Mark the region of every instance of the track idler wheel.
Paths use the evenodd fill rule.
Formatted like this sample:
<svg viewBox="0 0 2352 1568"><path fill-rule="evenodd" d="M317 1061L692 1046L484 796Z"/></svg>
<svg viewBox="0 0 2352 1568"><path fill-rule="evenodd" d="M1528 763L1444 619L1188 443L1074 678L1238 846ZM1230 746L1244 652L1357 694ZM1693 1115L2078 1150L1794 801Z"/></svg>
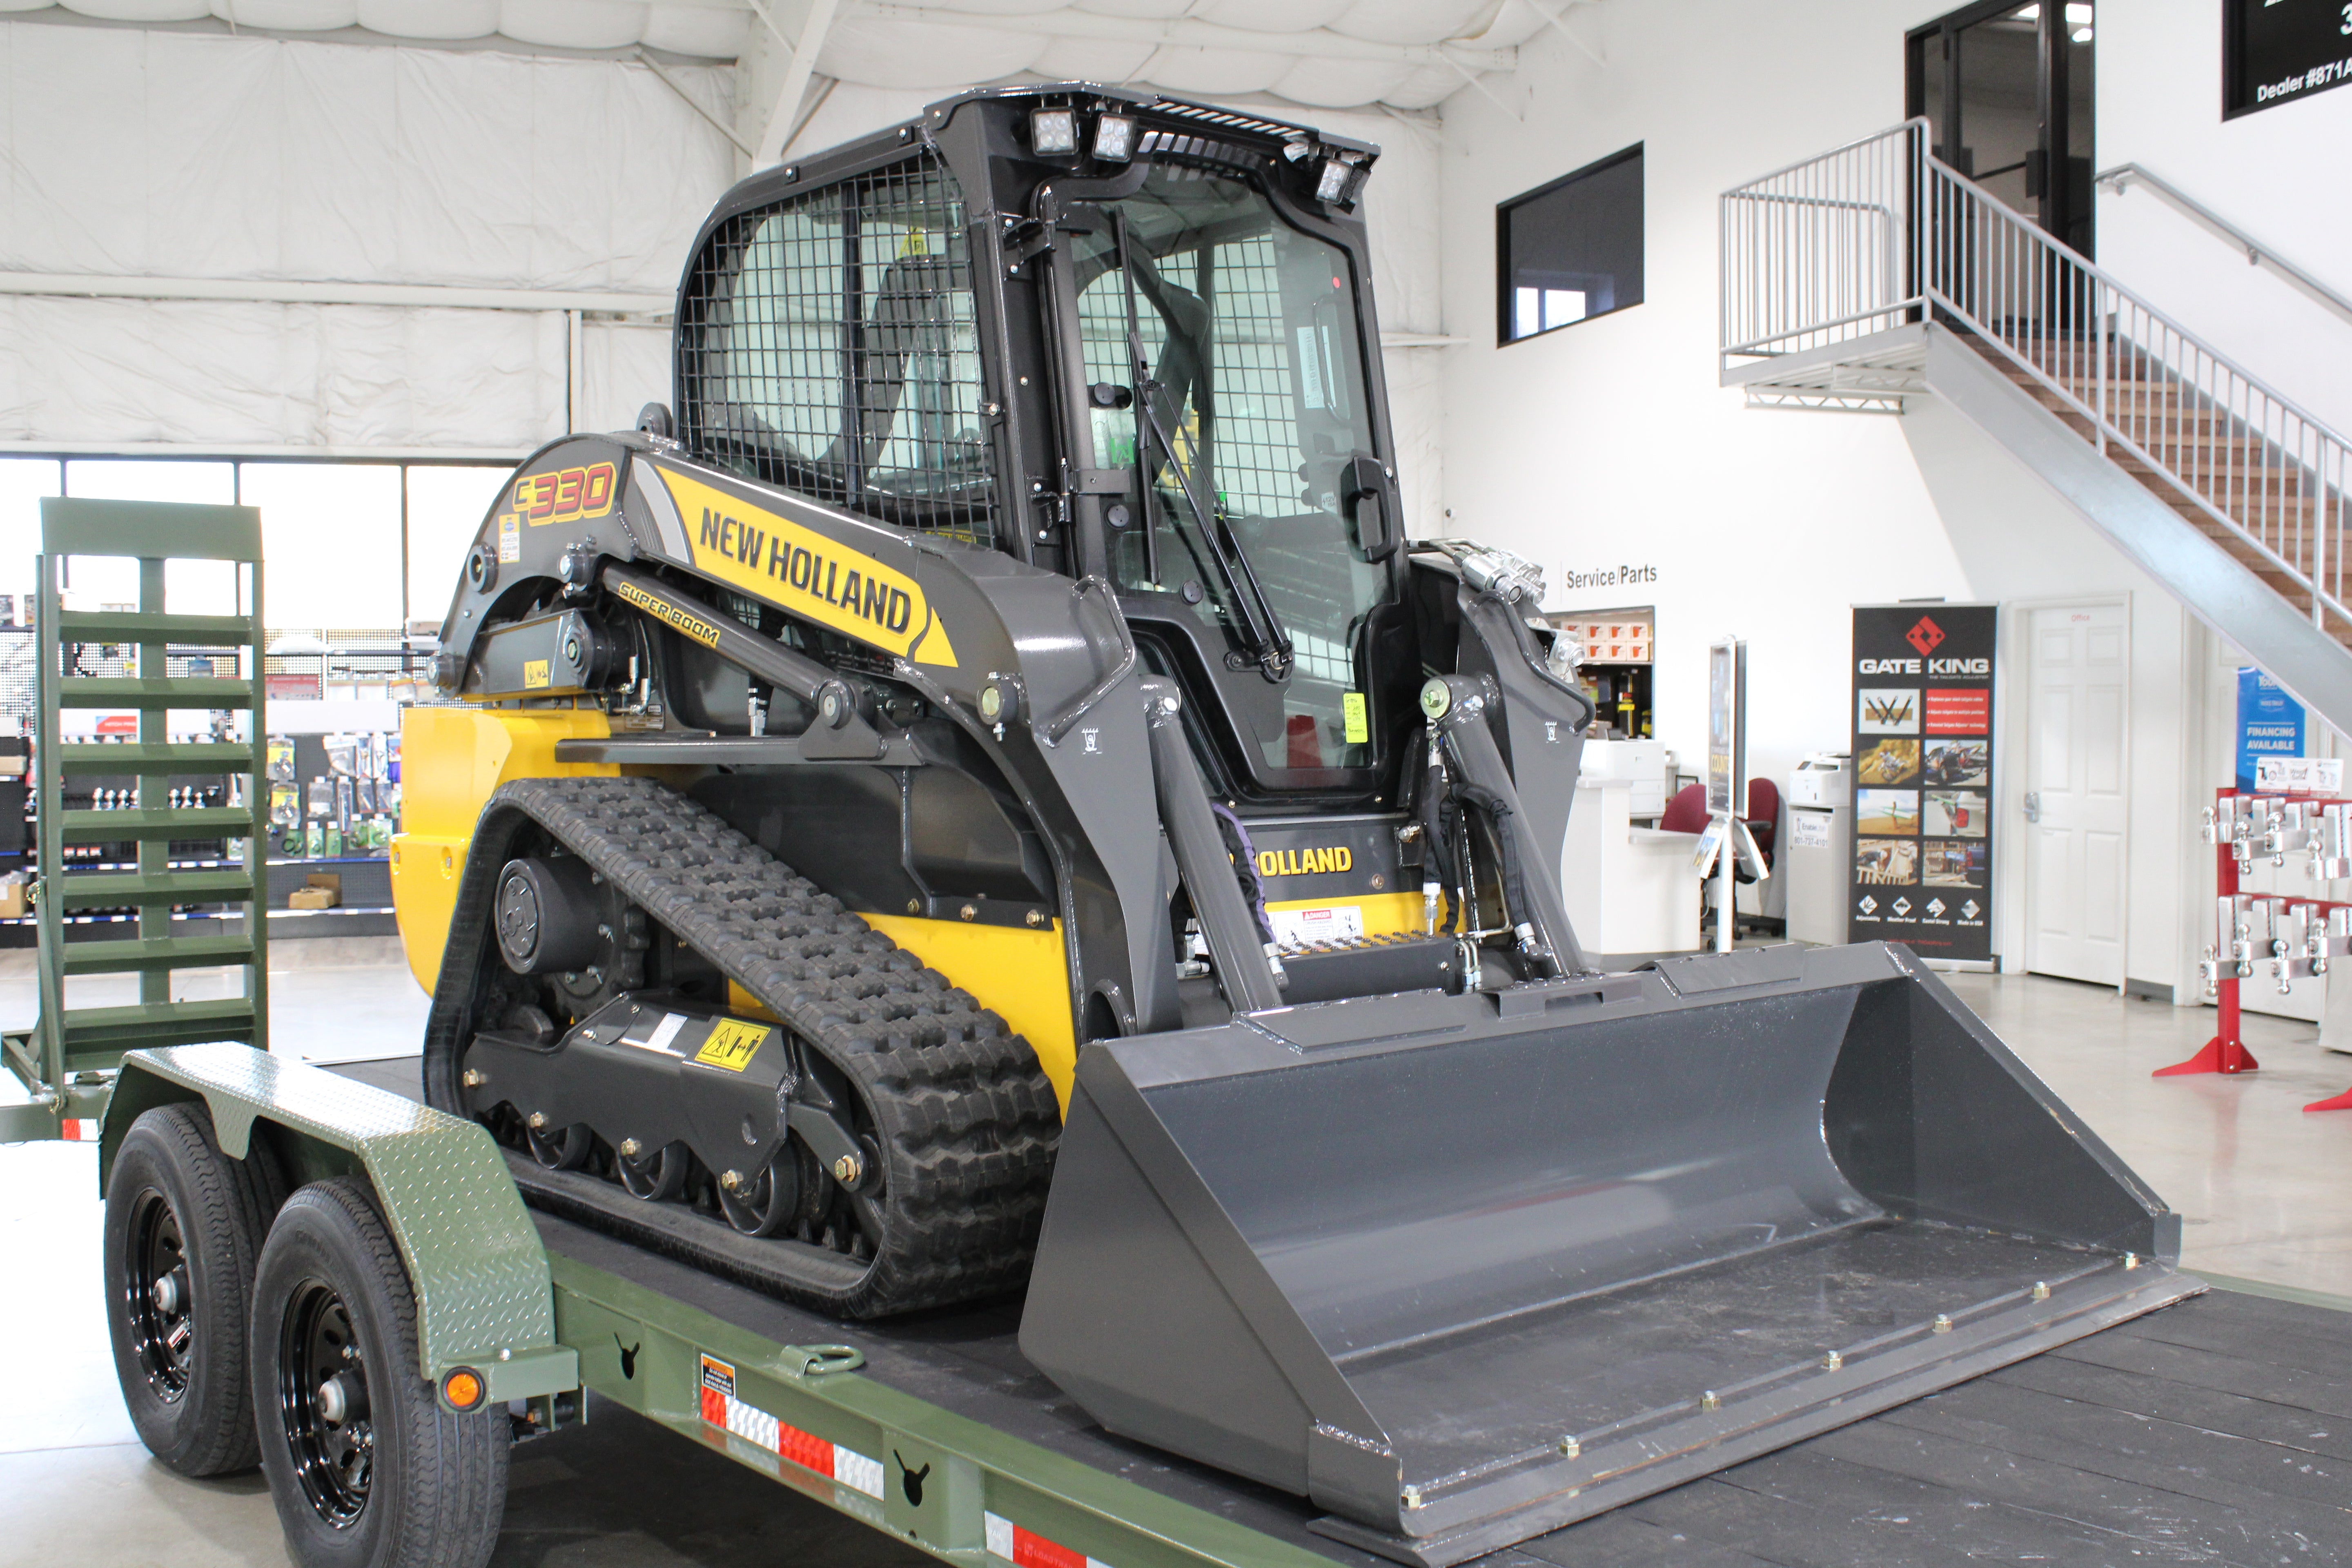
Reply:
<svg viewBox="0 0 2352 1568"><path fill-rule="evenodd" d="M577 1123L556 1131L528 1123L525 1129L527 1144L534 1159L545 1169L568 1171L580 1169L587 1163L594 1149L596 1140L593 1130L583 1123Z"/></svg>
<svg viewBox="0 0 2352 1568"><path fill-rule="evenodd" d="M782 1234L802 1217L803 1194L811 1186L802 1168L804 1157L797 1144L787 1143L755 1177L739 1177L731 1187L725 1174L717 1184L719 1205L731 1226L744 1235L763 1237Z"/></svg>
<svg viewBox="0 0 2352 1568"><path fill-rule="evenodd" d="M692 1155L684 1142L673 1142L656 1151L640 1151L633 1139L621 1143L614 1166L622 1185L632 1196L648 1202L667 1202L679 1197L686 1188L692 1163Z"/></svg>

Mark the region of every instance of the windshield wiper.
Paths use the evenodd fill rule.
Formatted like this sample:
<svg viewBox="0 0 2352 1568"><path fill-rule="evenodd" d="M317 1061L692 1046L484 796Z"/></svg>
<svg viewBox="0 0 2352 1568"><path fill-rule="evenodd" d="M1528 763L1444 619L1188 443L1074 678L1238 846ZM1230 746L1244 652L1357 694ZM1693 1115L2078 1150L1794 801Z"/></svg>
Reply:
<svg viewBox="0 0 2352 1568"><path fill-rule="evenodd" d="M1196 487L1195 468L1181 462L1154 405L1154 395L1160 390L1142 344L1136 300L1138 261L1131 249L1124 215L1114 208L1111 215L1126 300L1129 347L1137 389L1139 436L1147 429L1158 446L1198 524L1202 539L1240 613L1240 630L1255 659L1270 680L1286 679L1294 661L1294 646L1259 581L1244 548L1220 514L1203 503ZM1153 303L1172 336L1186 331L1159 295L1157 273L1151 276ZM1151 485L1139 439L1137 473L1148 512ZM1146 566L1156 583L1156 552ZM1141 521L1150 541L1152 525L1148 515ZM1189 344L1198 363L1202 344Z"/></svg>

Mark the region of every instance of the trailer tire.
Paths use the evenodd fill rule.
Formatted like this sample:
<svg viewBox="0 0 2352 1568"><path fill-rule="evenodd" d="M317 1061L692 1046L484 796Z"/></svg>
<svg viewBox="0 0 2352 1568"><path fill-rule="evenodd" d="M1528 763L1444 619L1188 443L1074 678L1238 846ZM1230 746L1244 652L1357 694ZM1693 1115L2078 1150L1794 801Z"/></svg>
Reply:
<svg viewBox="0 0 2352 1568"><path fill-rule="evenodd" d="M497 1544L504 1508L511 1426L505 1405L490 1402L463 1414L446 1409L419 1369L416 1299L401 1258L362 1182L340 1177L304 1187L287 1201L268 1236L255 1288L253 1388L262 1463L292 1558L303 1568L481 1568Z"/></svg>
<svg viewBox="0 0 2352 1568"><path fill-rule="evenodd" d="M202 1104L176 1104L151 1109L137 1118L117 1151L109 1176L103 1229L103 1267L110 1339L124 1401L142 1441L159 1460L180 1474L198 1479L251 1469L258 1461L247 1347L251 1292L269 1217L283 1189L265 1152L257 1147L247 1160L231 1158L218 1147L208 1111Z"/></svg>

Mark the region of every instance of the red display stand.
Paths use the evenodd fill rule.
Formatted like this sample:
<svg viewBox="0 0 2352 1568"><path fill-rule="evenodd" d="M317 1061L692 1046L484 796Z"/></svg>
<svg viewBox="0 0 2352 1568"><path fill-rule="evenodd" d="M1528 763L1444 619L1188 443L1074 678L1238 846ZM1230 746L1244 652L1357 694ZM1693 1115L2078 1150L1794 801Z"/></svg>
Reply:
<svg viewBox="0 0 2352 1568"><path fill-rule="evenodd" d="M2189 1059L2155 1070L2152 1076L2179 1076L2207 1073L2235 1074L2256 1070L2259 1066L2241 1039L2240 981L2232 974L2218 981L2218 1030L2216 1036ZM2217 894L2221 898L2234 897L2239 890L2238 866L2231 844L2223 837L2217 838ZM2230 795L2235 791L2217 791L2218 795ZM2217 931L2217 943L2223 934Z"/></svg>

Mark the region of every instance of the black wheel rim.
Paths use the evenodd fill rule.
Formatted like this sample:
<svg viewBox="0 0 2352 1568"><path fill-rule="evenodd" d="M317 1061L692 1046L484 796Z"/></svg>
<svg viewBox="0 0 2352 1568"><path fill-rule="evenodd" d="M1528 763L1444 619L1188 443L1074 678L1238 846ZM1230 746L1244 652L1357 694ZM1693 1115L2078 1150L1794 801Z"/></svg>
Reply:
<svg viewBox="0 0 2352 1568"><path fill-rule="evenodd" d="M342 1300L332 1288L316 1279L305 1280L292 1294L280 1326L278 1405L294 1469L308 1501L324 1521L339 1530L354 1524L365 1510L373 1470L373 1436L364 1362Z"/></svg>
<svg viewBox="0 0 2352 1568"><path fill-rule="evenodd" d="M196 1347L192 1293L192 1276L177 1216L163 1195L152 1187L142 1190L134 1200L125 1242L124 1292L131 1347L149 1387L166 1403L178 1401L187 1389Z"/></svg>

